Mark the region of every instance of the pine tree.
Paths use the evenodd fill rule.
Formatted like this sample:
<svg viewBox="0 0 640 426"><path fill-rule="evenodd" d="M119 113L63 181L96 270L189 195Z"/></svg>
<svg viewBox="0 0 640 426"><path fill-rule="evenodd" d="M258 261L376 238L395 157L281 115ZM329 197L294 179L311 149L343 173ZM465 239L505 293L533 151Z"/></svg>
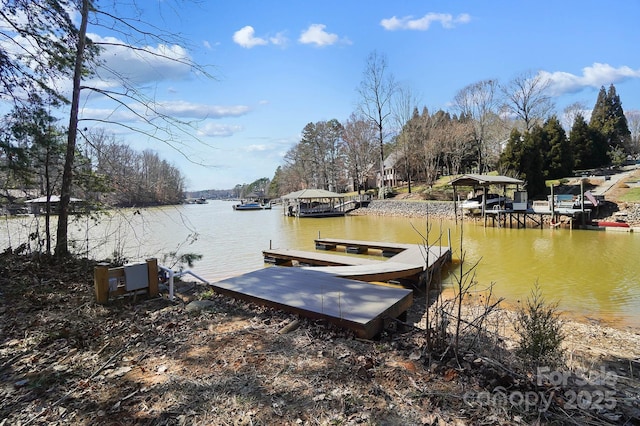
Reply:
<svg viewBox="0 0 640 426"><path fill-rule="evenodd" d="M546 141L541 151L544 159L543 169L546 173L547 178L552 179L563 177L572 173L574 165L574 161L570 143L562 126L556 116L553 116L545 122L543 129L543 137ZM548 150L544 149L544 146L548 147Z"/></svg>
<svg viewBox="0 0 640 426"><path fill-rule="evenodd" d="M546 188L543 170L543 162L542 153L540 147L542 144L542 129L536 125L531 132L520 133L518 130L514 129L511 134L504 151L501 155L499 162L501 169L510 171L527 182L527 191L530 199L544 194Z"/></svg>
<svg viewBox="0 0 640 426"><path fill-rule="evenodd" d="M499 160L499 167L501 170L519 173L520 171L520 164L522 153L522 148L524 137L518 130L514 128L511 133L504 150L501 154Z"/></svg>
<svg viewBox="0 0 640 426"><path fill-rule="evenodd" d="M583 170L592 167L594 154L593 141L590 137L590 129L582 114L578 114L575 118L571 129L569 139L574 155L575 166L576 170Z"/></svg>
<svg viewBox="0 0 640 426"><path fill-rule="evenodd" d="M620 149L627 150L630 145L631 137L627 122L620 99L613 84L611 84L607 93L603 85L600 89L596 103L594 107L589 125L593 129L599 131L606 142L609 150Z"/></svg>
<svg viewBox="0 0 640 426"><path fill-rule="evenodd" d="M631 133L629 129L626 117L619 97L613 84L609 88L607 96L610 109L610 117L609 126L611 134L610 142L613 148L619 148L627 152L631 141Z"/></svg>
<svg viewBox="0 0 640 426"><path fill-rule="evenodd" d="M546 189L544 163L545 152L540 148L544 145L543 141L545 137L544 130L538 126L534 126L531 131L524 134L521 168L521 173L523 177L527 182L527 192L529 197L533 198L541 196L545 194Z"/></svg>

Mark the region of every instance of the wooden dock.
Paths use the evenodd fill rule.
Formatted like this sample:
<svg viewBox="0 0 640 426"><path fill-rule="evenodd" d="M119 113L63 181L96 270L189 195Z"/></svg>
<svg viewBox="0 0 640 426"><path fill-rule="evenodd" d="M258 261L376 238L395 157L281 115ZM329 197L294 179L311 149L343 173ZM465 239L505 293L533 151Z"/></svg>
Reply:
<svg viewBox="0 0 640 426"><path fill-rule="evenodd" d="M557 224L566 218L571 226L573 222L580 222L584 225L591 222L590 216L591 210L587 209L583 210L579 209L561 208L557 208L553 211L549 210L537 210L529 209L521 211L517 211L510 209L500 209L486 210L484 224L486 227L489 218L491 221L491 225L495 227L523 228L532 227L538 227L542 229L545 223L544 216L551 216L550 222Z"/></svg>
<svg viewBox="0 0 640 426"><path fill-rule="evenodd" d="M212 283L212 288L217 292L240 299L279 309L309 318L325 320L340 327L351 329L361 338L370 339L382 332L386 323L393 318L403 318L413 301L411 290L399 288L380 286L359 281L342 278L321 272L322 268L308 269L271 266L239 276Z"/></svg>
<svg viewBox="0 0 640 426"><path fill-rule="evenodd" d="M286 249L278 249L264 250L263 255L267 263L290 266L294 264L310 269L315 269L330 275L370 282L374 281L381 282L403 279L417 282L421 273L441 266L451 260L451 251L449 247L437 246L428 247L416 244L406 244L353 240L321 238L317 238L315 242L316 249L324 251L310 252ZM325 251L338 251L346 253L363 254L367 256L350 256L342 254L330 254Z"/></svg>
<svg viewBox="0 0 640 426"><path fill-rule="evenodd" d="M395 286L376 285L369 283L396 280L417 279L426 270L438 267L451 259L450 247L433 246L428 248L420 245L320 238L315 240L317 252L283 249L263 250L265 262L276 265L217 282L210 284L215 291L236 298L294 313L308 318L325 320L338 326L353 330L359 337L370 339L383 331L388 322L395 318L404 319L413 301L412 290ZM366 255L351 256L347 253L366 253ZM282 267L277 265L294 265L302 267ZM326 251L344 252L344 254L330 253Z"/></svg>

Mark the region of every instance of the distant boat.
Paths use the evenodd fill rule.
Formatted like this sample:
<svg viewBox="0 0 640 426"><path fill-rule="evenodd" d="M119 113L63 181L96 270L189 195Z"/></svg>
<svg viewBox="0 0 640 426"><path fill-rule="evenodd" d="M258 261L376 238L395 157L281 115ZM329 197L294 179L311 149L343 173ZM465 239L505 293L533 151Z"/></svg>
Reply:
<svg viewBox="0 0 640 426"><path fill-rule="evenodd" d="M600 227L615 227L626 228L630 228L629 224L625 222L615 221L592 221L593 225Z"/></svg>
<svg viewBox="0 0 640 426"><path fill-rule="evenodd" d="M199 198L193 198L185 200L186 203L189 204L207 204L208 202L206 198L205 197L201 197Z"/></svg>
<svg viewBox="0 0 640 426"><path fill-rule="evenodd" d="M581 195L561 194L555 195L552 197L551 195L547 196L547 201L534 202L534 211L538 212L541 211L547 212L551 210L551 204L553 199L553 206L556 211L561 210L569 211L576 210L580 210L584 207L585 210L589 210L593 209L601 204L603 197L599 196L595 196L589 191L584 192L584 199Z"/></svg>
<svg viewBox="0 0 640 426"><path fill-rule="evenodd" d="M271 209L271 203L264 204L258 201L241 201L241 204L235 204L232 206L234 210L239 211L262 210L266 210Z"/></svg>

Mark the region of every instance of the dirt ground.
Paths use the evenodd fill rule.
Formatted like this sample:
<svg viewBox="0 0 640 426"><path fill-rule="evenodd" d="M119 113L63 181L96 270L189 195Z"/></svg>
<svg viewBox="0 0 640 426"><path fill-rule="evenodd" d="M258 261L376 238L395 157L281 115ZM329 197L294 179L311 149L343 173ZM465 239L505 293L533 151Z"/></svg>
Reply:
<svg viewBox="0 0 640 426"><path fill-rule="evenodd" d="M566 364L540 376L520 366L515 359L511 312L497 310L482 344L459 353L459 358L437 356L425 350L426 332L420 328L425 313L426 299L418 294L406 326L390 328L374 341L360 340L342 329L221 296L193 283L183 283L174 302L166 298L126 297L101 305L94 303L92 262L56 263L3 253L0 262L0 425L46 424L51 425L342 425L373 424L377 425L640 424L640 333L633 329L619 330L596 324L566 323Z"/></svg>

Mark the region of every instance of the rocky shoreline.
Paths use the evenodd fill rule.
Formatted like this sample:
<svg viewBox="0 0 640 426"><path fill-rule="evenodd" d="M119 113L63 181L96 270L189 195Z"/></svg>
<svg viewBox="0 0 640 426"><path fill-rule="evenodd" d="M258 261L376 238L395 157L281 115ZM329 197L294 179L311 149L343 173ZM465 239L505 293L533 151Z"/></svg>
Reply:
<svg viewBox="0 0 640 426"><path fill-rule="evenodd" d="M357 209L349 214L354 215L394 216L399 217L430 217L436 219L455 219L455 214L454 203L451 201L427 201L405 200L372 200L368 206L364 208Z"/></svg>
<svg viewBox="0 0 640 426"><path fill-rule="evenodd" d="M368 206L363 208L357 209L349 213L351 215L362 215L385 216L416 218L416 217L425 218L455 220L456 214L453 201L398 200L372 200ZM611 221L622 220L626 222L631 226L640 226L640 204L634 203L615 203L609 202L610 206L591 217Z"/></svg>

